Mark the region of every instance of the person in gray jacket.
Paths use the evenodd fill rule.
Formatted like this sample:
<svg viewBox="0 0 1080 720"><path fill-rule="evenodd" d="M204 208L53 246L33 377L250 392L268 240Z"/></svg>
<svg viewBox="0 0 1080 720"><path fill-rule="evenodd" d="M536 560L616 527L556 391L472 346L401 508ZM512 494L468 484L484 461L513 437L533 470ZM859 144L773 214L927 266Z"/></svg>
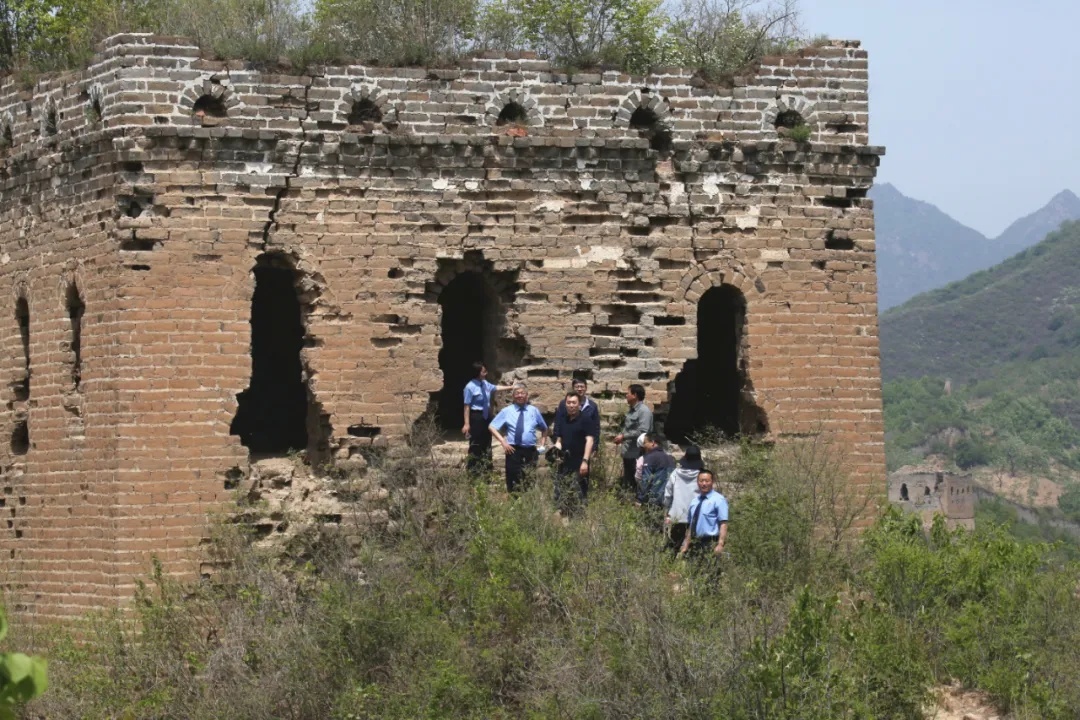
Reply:
<svg viewBox="0 0 1080 720"><path fill-rule="evenodd" d="M641 384L634 384L629 386L625 396L629 407L624 419L622 432L613 438L614 444L621 445L620 452L623 459L623 470L622 485L624 489L636 492L637 488L635 476L637 459L643 454L636 441L640 434L653 432L653 413L644 403L645 389Z"/></svg>
<svg viewBox="0 0 1080 720"><path fill-rule="evenodd" d="M704 468L700 450L697 446L692 445L687 447L683 457L669 477L664 493L663 503L667 511L664 523L667 528L670 541L677 551L682 545L688 526L687 518L689 508L698 490L697 485L698 472Z"/></svg>

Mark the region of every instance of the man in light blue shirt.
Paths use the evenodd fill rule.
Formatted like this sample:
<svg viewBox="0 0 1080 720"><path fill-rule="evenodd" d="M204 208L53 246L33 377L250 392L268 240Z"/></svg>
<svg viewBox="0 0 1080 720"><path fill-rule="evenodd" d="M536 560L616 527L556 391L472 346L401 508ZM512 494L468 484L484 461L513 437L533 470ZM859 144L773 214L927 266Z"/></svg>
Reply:
<svg viewBox="0 0 1080 720"><path fill-rule="evenodd" d="M536 468L538 456L536 431L542 431L541 439L546 438L548 427L539 410L528 402L528 392L524 385L515 385L513 389L513 404L500 411L489 425L490 434L501 444L505 451L505 465L507 490L512 493L516 492L521 482L526 467Z"/></svg>
<svg viewBox="0 0 1080 720"><path fill-rule="evenodd" d="M727 535L728 523L728 504L725 497L714 489L714 476L712 471L705 469L699 471L697 479L698 493L691 503L687 514L688 528L679 554L684 555L690 550L693 542L696 551L703 554L710 552L717 556L722 555Z"/></svg>
<svg viewBox="0 0 1080 720"><path fill-rule="evenodd" d="M464 421L462 432L469 442L466 466L468 472L475 474L491 468L491 434L484 430L492 416L493 393L500 390L510 390L509 386L498 386L486 380L488 372L484 362L473 362L474 378L467 383L463 391L464 405Z"/></svg>

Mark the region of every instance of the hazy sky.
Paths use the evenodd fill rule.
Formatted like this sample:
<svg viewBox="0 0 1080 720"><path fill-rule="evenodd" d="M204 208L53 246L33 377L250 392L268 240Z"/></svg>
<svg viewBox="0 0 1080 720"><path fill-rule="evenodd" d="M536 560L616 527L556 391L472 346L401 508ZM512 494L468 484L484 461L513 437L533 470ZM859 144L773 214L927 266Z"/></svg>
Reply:
<svg viewBox="0 0 1080 720"><path fill-rule="evenodd" d="M877 180L894 183L906 195L931 202L953 217L991 237L1000 233L1008 223L1036 209L1066 187L1080 194L1080 2L1064 0L801 0L803 23L808 32L844 39L860 39L869 53L871 142L888 147Z"/></svg>

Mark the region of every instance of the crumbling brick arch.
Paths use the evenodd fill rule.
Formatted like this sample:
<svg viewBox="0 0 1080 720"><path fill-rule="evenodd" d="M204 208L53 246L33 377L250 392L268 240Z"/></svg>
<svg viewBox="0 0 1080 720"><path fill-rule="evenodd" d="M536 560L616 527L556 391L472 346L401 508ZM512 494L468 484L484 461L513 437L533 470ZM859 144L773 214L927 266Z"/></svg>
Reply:
<svg viewBox="0 0 1080 720"><path fill-rule="evenodd" d="M378 85L356 83L344 95L340 102L338 115L350 125L356 125L366 123L389 125L396 124L398 120L398 112L396 107L391 103L388 95Z"/></svg>
<svg viewBox="0 0 1080 720"><path fill-rule="evenodd" d="M329 459L332 430L329 419L316 395L316 373L312 364L309 350L318 344L311 331L311 320L321 294L321 284L304 271L297 255L275 250L259 254L252 269L251 340L252 371L248 387L237 395L237 410L230 426L230 434L238 436L252 455L281 455L303 449L314 466Z"/></svg>
<svg viewBox="0 0 1080 720"><path fill-rule="evenodd" d="M792 123L788 118L798 118L801 123L810 127L813 133L812 138L819 133L817 104L804 97L795 95L779 95L776 104L765 111L762 117L762 131L771 137L779 137L778 127L791 127Z"/></svg>
<svg viewBox="0 0 1080 720"><path fill-rule="evenodd" d="M212 75L190 83L183 92L180 99L180 109L186 115L191 116L193 123L200 124L208 118L219 118L226 117L231 110L239 104L239 100L234 93L229 78L216 75Z"/></svg>
<svg viewBox="0 0 1080 720"><path fill-rule="evenodd" d="M442 388L431 396L430 409L443 429L450 430L461 427L462 390L471 377L471 364L481 360L487 365L491 381L498 380L520 366L529 351L528 343L516 330L516 298L520 268L499 269L479 251L469 251L461 258L443 258L438 260L438 268L433 279L426 284L425 301L437 304L441 339L437 365L443 376Z"/></svg>
<svg viewBox="0 0 1080 720"><path fill-rule="evenodd" d="M768 415L774 408L769 404L760 402L755 392L750 370L750 358L754 307L759 304L766 288L762 281L741 267L720 268L721 259L714 259L690 271L690 281L676 294L675 303L682 303L689 323L671 328L680 332L684 342L697 349L695 354L669 384L670 405L667 409L667 431L674 440L686 442L708 429L721 431L726 436L763 436L769 433Z"/></svg>
<svg viewBox="0 0 1080 720"><path fill-rule="evenodd" d="M671 110L669 102L658 93L649 91L647 88L633 91L621 104L615 115L615 127L624 127L638 132L641 137L648 139L652 148L662 153L668 153L672 150L673 134L671 123Z"/></svg>
<svg viewBox="0 0 1080 720"><path fill-rule="evenodd" d="M522 88L513 88L495 94L486 106L485 113L485 121L488 126L494 127L510 123L520 124L529 127L540 127L544 125L544 118L535 99Z"/></svg>

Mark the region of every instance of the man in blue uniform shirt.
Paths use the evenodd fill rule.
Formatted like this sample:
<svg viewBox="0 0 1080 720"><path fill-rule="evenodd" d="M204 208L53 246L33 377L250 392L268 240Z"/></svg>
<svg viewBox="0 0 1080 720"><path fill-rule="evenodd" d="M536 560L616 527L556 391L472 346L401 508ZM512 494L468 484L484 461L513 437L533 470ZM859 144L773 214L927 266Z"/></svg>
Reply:
<svg viewBox="0 0 1080 720"><path fill-rule="evenodd" d="M538 455L536 431L541 430L542 438L547 436L548 427L539 410L528 402L528 392L524 385L515 385L513 389L513 404L500 411L489 425L490 434L504 447L507 490L512 493L516 492L527 467L536 467Z"/></svg>
<svg viewBox="0 0 1080 720"><path fill-rule="evenodd" d="M464 421L462 432L468 440L468 451L466 466L468 472L474 473L488 469L491 465L491 434L485 430L492 416L493 393L500 390L510 390L509 386L498 386L486 380L488 372L484 362L473 362L474 378L467 383L463 391L464 401Z"/></svg>
<svg viewBox="0 0 1080 720"><path fill-rule="evenodd" d="M691 503L687 514L688 528L679 554L684 555L690 550L693 542L695 549L703 554L709 552L717 556L722 555L727 535L728 517L728 504L724 496L714 489L714 476L711 470L703 469L699 471L697 480L698 494Z"/></svg>

